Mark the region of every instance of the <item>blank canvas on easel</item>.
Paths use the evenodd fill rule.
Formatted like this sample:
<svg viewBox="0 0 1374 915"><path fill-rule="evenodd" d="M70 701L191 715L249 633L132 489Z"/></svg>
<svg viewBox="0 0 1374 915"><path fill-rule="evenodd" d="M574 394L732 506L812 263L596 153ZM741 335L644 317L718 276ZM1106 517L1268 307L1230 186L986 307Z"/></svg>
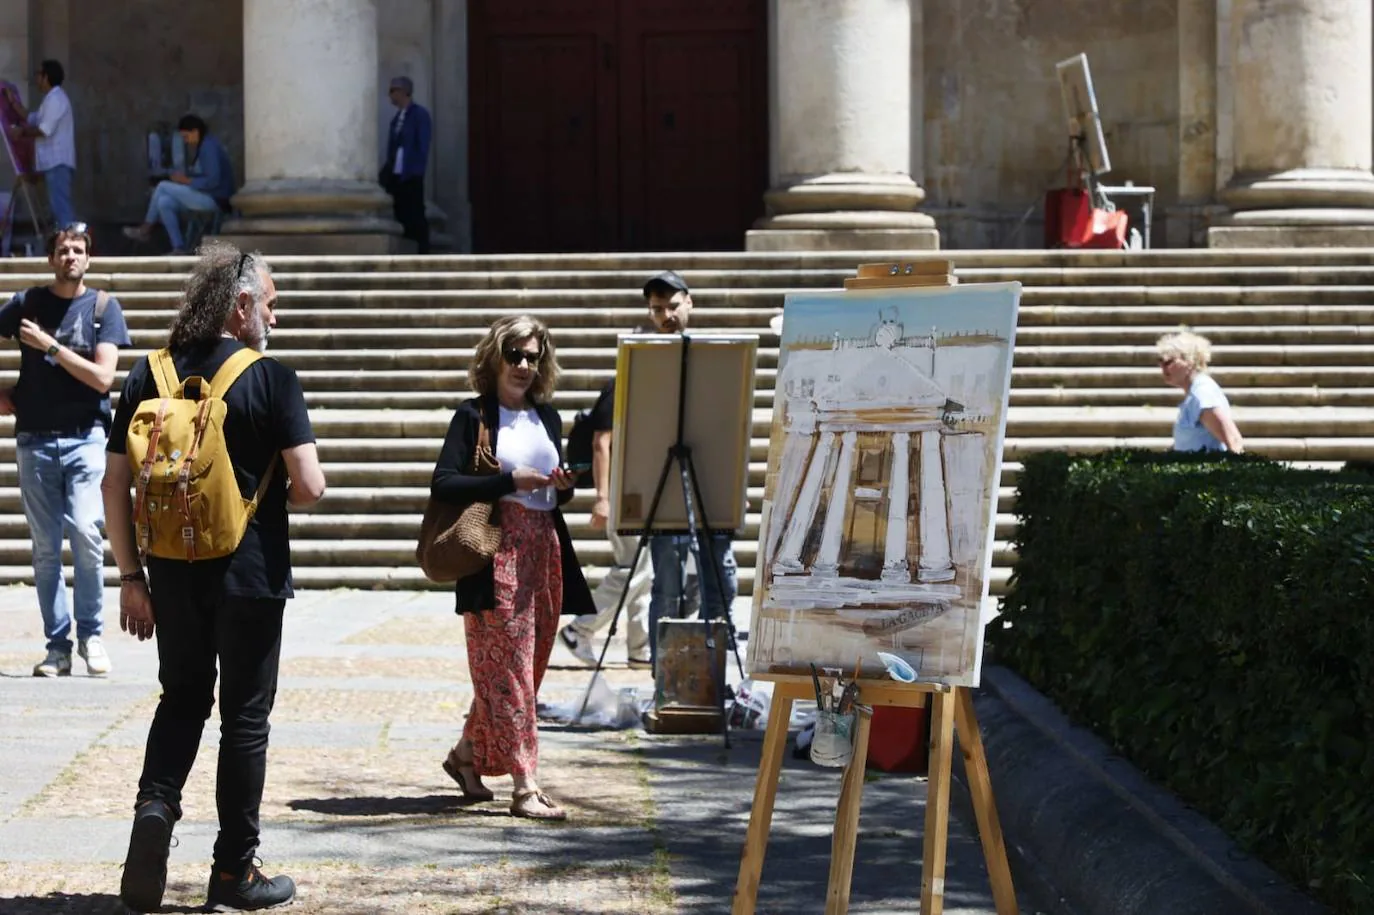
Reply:
<svg viewBox="0 0 1374 915"><path fill-rule="evenodd" d="M987 593L1020 283L1000 283L934 288L918 287L790 294L785 305L748 653L752 673L805 672L809 663L852 670L858 658L870 673L880 668L878 650L900 655L917 670L920 680L976 686L982 655L982 604Z"/></svg>
<svg viewBox="0 0 1374 915"><path fill-rule="evenodd" d="M732 532L743 526L745 518L748 455L753 431L753 407L758 337L753 335L692 335L688 348L682 442L690 448L704 506L697 507L713 530ZM668 450L675 444L684 337L676 334L622 335L617 354L616 396L611 469L611 524L616 531L638 534L645 526ZM688 526L679 467L673 462L652 526L656 533L685 532Z"/></svg>

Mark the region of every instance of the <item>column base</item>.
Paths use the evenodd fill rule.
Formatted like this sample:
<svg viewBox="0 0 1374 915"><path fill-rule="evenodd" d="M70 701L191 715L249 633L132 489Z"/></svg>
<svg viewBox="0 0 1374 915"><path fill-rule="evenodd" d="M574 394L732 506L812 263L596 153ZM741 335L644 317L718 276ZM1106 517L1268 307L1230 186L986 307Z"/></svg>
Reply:
<svg viewBox="0 0 1374 915"><path fill-rule="evenodd" d="M908 175L875 175L856 173L839 173L815 176L765 193L767 215L746 232L745 249L753 251L820 250L938 250L940 237L931 216L914 211L924 199L924 192Z"/></svg>
<svg viewBox="0 0 1374 915"><path fill-rule="evenodd" d="M1213 226L1207 231L1207 247L1229 249L1244 248L1303 248L1374 247L1374 223L1368 224L1350 224L1304 225L1300 224L1242 225ZM1374 212L1370 212L1370 217L1374 219Z"/></svg>
<svg viewBox="0 0 1374 915"><path fill-rule="evenodd" d="M337 255L393 254L413 252L414 243L401 238L402 227L392 217L392 200L376 183L348 180L277 179L248 183L231 201L239 215L226 221L219 237L242 248L259 250L266 254Z"/></svg>

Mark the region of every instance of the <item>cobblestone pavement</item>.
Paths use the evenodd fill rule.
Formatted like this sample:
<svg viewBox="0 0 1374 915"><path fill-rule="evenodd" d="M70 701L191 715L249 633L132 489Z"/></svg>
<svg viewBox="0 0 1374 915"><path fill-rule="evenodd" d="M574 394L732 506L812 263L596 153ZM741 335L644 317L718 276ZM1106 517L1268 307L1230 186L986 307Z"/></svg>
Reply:
<svg viewBox="0 0 1374 915"><path fill-rule="evenodd" d="M510 779L490 779L497 800L465 808L439 764L459 729L470 697L461 624L446 593L304 592L289 605L263 812L262 854L268 873L290 873L301 888L292 913L346 915L370 913L637 913L729 912L760 751L761 733L737 732L729 750L718 737L660 737L637 731L590 731L545 724L541 729L541 782L571 813L567 824L538 824L508 816ZM73 677L46 681L29 676L44 643L31 588L0 588L0 914L15 915L122 912L116 897L144 740L157 695L155 650L114 630L105 639L116 670L107 678L87 678L79 658ZM838 774L789 759L781 781L758 913L822 912ZM918 911L924 779L880 775L866 789L851 909L856 914ZM186 790L164 911L200 910L215 832L213 781L217 729L213 718ZM955 915L993 912L976 836L957 812L952 821L946 912ZM545 703L571 703L581 696L590 675L559 645L541 697ZM610 684L651 689L648 673L625 670L623 645L611 645Z"/></svg>

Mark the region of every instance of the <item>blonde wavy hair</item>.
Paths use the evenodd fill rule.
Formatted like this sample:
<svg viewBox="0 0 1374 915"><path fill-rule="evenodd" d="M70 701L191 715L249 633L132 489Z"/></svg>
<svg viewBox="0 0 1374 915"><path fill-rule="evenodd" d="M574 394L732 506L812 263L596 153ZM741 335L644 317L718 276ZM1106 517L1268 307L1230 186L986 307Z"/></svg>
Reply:
<svg viewBox="0 0 1374 915"><path fill-rule="evenodd" d="M478 394L484 396L495 392L501 368L503 351L531 338L539 343L541 354L534 380L527 395L534 403L546 403L551 401L560 372L553 341L545 324L530 315L517 315L500 318L492 324L487 334L477 345L468 373L469 387Z"/></svg>
<svg viewBox="0 0 1374 915"><path fill-rule="evenodd" d="M1211 357L1211 343L1207 338L1187 330L1183 330L1163 335L1157 340L1156 349L1160 360L1176 360L1182 362L1198 372L1206 371Z"/></svg>

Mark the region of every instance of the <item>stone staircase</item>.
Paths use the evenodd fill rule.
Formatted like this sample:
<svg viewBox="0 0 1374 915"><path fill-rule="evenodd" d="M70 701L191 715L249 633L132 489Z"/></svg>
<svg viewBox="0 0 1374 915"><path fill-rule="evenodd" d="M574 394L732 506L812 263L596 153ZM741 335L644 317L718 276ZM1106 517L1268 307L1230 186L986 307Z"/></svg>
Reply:
<svg viewBox="0 0 1374 915"><path fill-rule="evenodd" d="M750 591L777 358L777 337L768 327L789 289L839 288L858 262L890 259L886 254L721 254L442 257L425 258L278 258L279 326L271 338L273 356L298 369L306 390L330 489L320 506L292 516L295 575L298 587L428 588L413 562L414 541L432 467L454 406L467 396L465 369L474 346L494 318L514 312L532 312L552 325L564 374L557 400L567 427L613 373L616 335L644 317L639 285L654 271L671 266L681 271L694 288L693 329L761 334L750 486L751 515L737 548L743 593ZM1186 323L1215 342L1214 374L1229 393L1250 450L1284 460L1321 465L1374 456L1374 249L1286 251L948 252L963 282L1018 280L1024 284L997 522L994 592L1003 590L1012 565L1013 493L1020 461L1029 453L1050 449L1090 450L1125 445L1167 448L1178 392L1163 386L1152 352L1157 335ZM120 360L121 371L165 338L187 259L96 259L87 281L114 292L124 306L136 347ZM30 548L18 494L11 419L0 420L0 583L31 581ZM571 504L568 518L593 582L610 556L604 538L587 526L591 500L584 492ZM0 283L7 292L51 279L42 260L0 260ZM11 385L20 359L14 343L0 348L0 383Z"/></svg>

